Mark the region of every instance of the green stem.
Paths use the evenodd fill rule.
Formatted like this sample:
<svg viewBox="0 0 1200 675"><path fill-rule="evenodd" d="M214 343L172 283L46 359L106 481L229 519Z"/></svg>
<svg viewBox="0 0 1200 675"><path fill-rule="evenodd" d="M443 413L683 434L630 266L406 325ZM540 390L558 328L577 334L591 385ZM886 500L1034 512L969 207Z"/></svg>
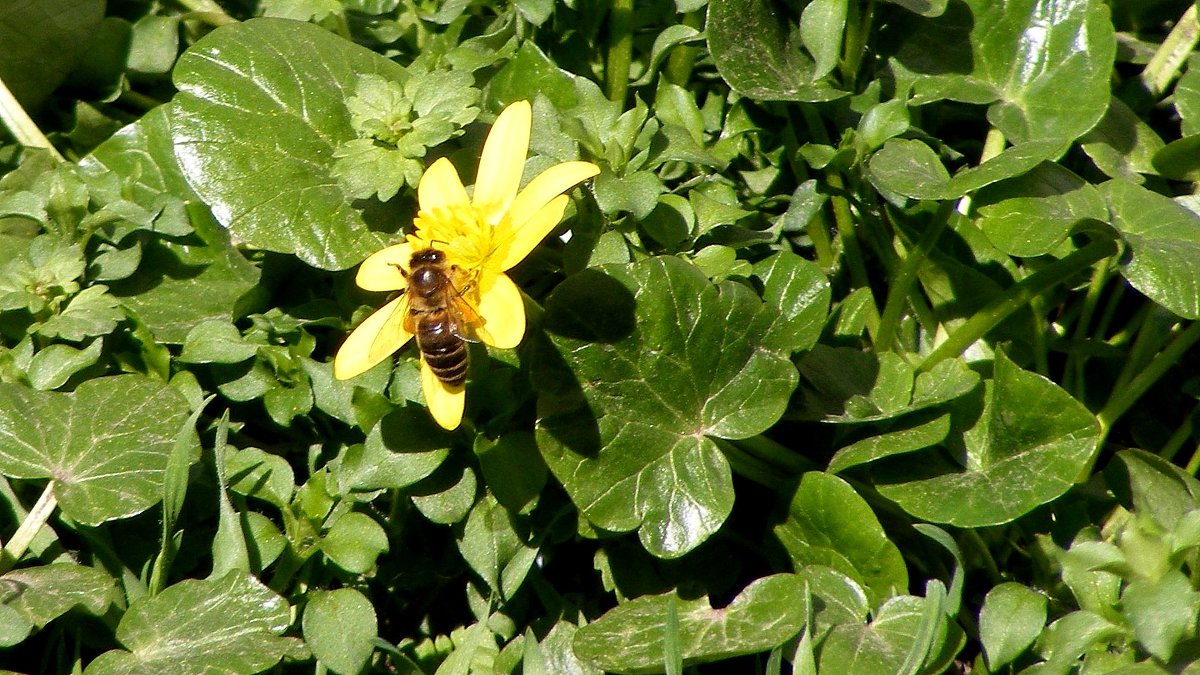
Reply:
<svg viewBox="0 0 1200 675"><path fill-rule="evenodd" d="M606 65L607 95L610 100L624 105L627 95L633 47L633 0L614 0L610 10L608 26L609 40Z"/></svg>
<svg viewBox="0 0 1200 675"><path fill-rule="evenodd" d="M756 459L770 465L776 473L784 473L795 476L808 471L821 469L815 463L799 454L793 449L783 445L763 435L759 435L752 437L729 442Z"/></svg>
<svg viewBox="0 0 1200 675"><path fill-rule="evenodd" d="M897 347L895 340L902 310L915 284L920 267L947 226L953 210L953 202L942 202L933 220L922 234L916 246L904 258L891 283L880 322L875 345L882 351L890 351Z"/></svg>
<svg viewBox="0 0 1200 675"><path fill-rule="evenodd" d="M684 45L679 45L673 49L668 59L665 71L666 78L670 82L680 86L686 86L691 77L692 71L699 54L699 48ZM684 14L681 21L683 25L700 30L703 20L703 14L699 11L692 11Z"/></svg>
<svg viewBox="0 0 1200 675"><path fill-rule="evenodd" d="M843 84L848 91L855 91L858 73L867 50L867 46L873 23L875 4L875 0L868 0L865 7L859 12L859 2L847 2L847 18L846 35L843 47L843 57L839 67Z"/></svg>
<svg viewBox="0 0 1200 675"><path fill-rule="evenodd" d="M0 574L9 571L24 554L35 536L53 513L57 503L54 493L55 482L51 480L47 484L43 492L24 520L18 528L9 542L0 553Z"/></svg>
<svg viewBox="0 0 1200 675"><path fill-rule="evenodd" d="M787 485L789 477L781 474L772 467L731 442L722 439L714 438L714 442L721 450L735 473L773 490L781 490Z"/></svg>
<svg viewBox="0 0 1200 675"><path fill-rule="evenodd" d="M1154 98L1160 97L1188 59L1200 38L1200 27L1197 20L1197 8L1195 4L1191 4L1147 64L1140 77L1145 86Z"/></svg>
<svg viewBox="0 0 1200 675"><path fill-rule="evenodd" d="M1172 341L1169 345L1155 356L1126 386L1115 389L1108 402L1097 416L1102 428L1101 442L1106 437L1113 424L1160 378L1200 339L1200 321L1194 321Z"/></svg>
<svg viewBox="0 0 1200 675"><path fill-rule="evenodd" d="M17 142L21 145L28 148L40 148L49 151L54 158L61 162L66 161L36 125L3 81L0 79L0 124L7 128Z"/></svg>
<svg viewBox="0 0 1200 675"><path fill-rule="evenodd" d="M1195 427L1193 421L1200 412L1200 404L1197 404L1188 414L1184 419L1183 423L1177 428L1159 451L1158 455L1168 461L1172 461L1179 450L1190 437Z"/></svg>
<svg viewBox="0 0 1200 675"><path fill-rule="evenodd" d="M927 372L940 361L957 356L999 323L1026 304L1034 297L1073 276L1098 261L1115 253L1118 248L1114 240L1099 239L1034 273L1009 288L992 304L978 312L929 354L917 368L918 372Z"/></svg>
<svg viewBox="0 0 1200 675"><path fill-rule="evenodd" d="M198 19L214 27L231 24L239 22L228 14L223 8L212 0L179 0L179 4L188 9L190 14L184 18Z"/></svg>
<svg viewBox="0 0 1200 675"><path fill-rule="evenodd" d="M1088 337L1091 324L1105 287L1111 276L1112 265L1110 260L1095 267L1082 305L1081 312L1074 329L1073 336L1076 341L1081 343ZM1068 354L1064 370L1064 388L1080 400L1084 400L1082 388L1084 369L1087 357L1075 349Z"/></svg>
<svg viewBox="0 0 1200 675"><path fill-rule="evenodd" d="M1170 338L1171 332L1177 323L1175 317L1160 309L1138 315L1131 324L1137 327L1136 338L1124 362L1123 369L1111 387L1114 391L1124 389L1135 376L1143 370L1145 365L1155 358Z"/></svg>

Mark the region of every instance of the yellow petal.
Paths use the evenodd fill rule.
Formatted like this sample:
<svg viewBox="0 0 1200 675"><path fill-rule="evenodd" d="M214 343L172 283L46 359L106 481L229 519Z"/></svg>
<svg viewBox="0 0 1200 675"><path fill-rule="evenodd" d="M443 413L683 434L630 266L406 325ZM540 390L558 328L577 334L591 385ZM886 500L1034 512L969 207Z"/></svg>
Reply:
<svg viewBox="0 0 1200 675"><path fill-rule="evenodd" d="M493 222L506 209L516 196L527 154L531 127L531 107L527 101L517 101L506 107L497 118L483 146L474 190L472 202L488 221Z"/></svg>
<svg viewBox="0 0 1200 675"><path fill-rule="evenodd" d="M345 380L356 376L368 370L385 359L406 343L411 336L401 325L399 334L394 331L394 324L403 324L395 320L406 297L402 296L385 305L367 318L349 335L338 351L334 360L333 371L336 379Z"/></svg>
<svg viewBox="0 0 1200 675"><path fill-rule="evenodd" d="M406 287L406 280L400 269L407 270L412 256L412 245L406 242L385 248L371 255L360 265L356 278L356 284L363 289L371 291L380 291L401 290Z"/></svg>
<svg viewBox="0 0 1200 675"><path fill-rule="evenodd" d="M523 225L512 230L506 241L496 241L495 247L499 256L499 270L506 270L523 260L555 227L561 220L569 201L567 195L560 195L547 203L537 212L527 219Z"/></svg>
<svg viewBox="0 0 1200 675"><path fill-rule="evenodd" d="M442 157L425 170L418 185L418 200L420 210L431 213L437 210L470 203L467 193L455 168L448 158Z"/></svg>
<svg viewBox="0 0 1200 675"><path fill-rule="evenodd" d="M520 291L506 274L486 275L480 282L480 299L477 308L485 323L486 333L482 334L490 345L500 348L513 348L520 344L524 334L526 322L523 300Z"/></svg>
<svg viewBox="0 0 1200 675"><path fill-rule="evenodd" d="M578 184L598 174L600 170L598 166L589 162L574 161L557 164L547 169L529 182L520 192L509 209L509 221L515 228L520 229L524 223L557 196L566 192Z"/></svg>
<svg viewBox="0 0 1200 675"><path fill-rule="evenodd" d="M434 419L439 425L448 430L454 430L460 425L463 413L465 401L465 387L461 385L450 387L437 378L426 362L422 359L420 368L421 374L422 390L429 410Z"/></svg>

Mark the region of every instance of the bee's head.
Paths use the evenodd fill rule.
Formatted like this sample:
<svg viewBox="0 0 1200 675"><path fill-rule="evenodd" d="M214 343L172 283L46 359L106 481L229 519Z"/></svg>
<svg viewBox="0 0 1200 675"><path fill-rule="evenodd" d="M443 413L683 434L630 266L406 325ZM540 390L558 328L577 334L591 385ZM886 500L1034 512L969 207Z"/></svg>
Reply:
<svg viewBox="0 0 1200 675"><path fill-rule="evenodd" d="M425 264L440 264L445 262L445 254L440 250L432 248L428 248L413 252L410 262L410 267Z"/></svg>

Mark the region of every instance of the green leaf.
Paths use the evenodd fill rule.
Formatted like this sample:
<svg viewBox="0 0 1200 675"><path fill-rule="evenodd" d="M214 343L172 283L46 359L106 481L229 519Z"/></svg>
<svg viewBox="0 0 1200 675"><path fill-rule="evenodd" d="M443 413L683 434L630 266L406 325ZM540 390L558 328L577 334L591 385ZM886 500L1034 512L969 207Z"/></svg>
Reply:
<svg viewBox="0 0 1200 675"><path fill-rule="evenodd" d="M228 322L211 320L196 324L188 333L185 339L182 352L178 359L185 363L223 363L228 364L239 363L257 355L259 345L246 342L237 327Z"/></svg>
<svg viewBox="0 0 1200 675"><path fill-rule="evenodd" d="M1012 256L1031 257L1050 253L1066 238L1077 224L1084 220L1105 221L1108 215L1107 208L1101 193L1071 171L1057 164L1045 162L1029 173L987 186L977 193L975 205L980 217L979 226L998 248Z"/></svg>
<svg viewBox="0 0 1200 675"><path fill-rule="evenodd" d="M55 563L48 565L33 567L11 571L0 577L0 594L4 605L15 610L32 625L39 628L77 606L93 616L101 617L110 606L120 602L121 598L114 579L103 571L90 567L68 563Z"/></svg>
<svg viewBox="0 0 1200 675"><path fill-rule="evenodd" d="M808 472L804 476L790 502L786 520L774 527L774 533L791 557L794 567L798 569L808 565L824 565L846 575L865 588L872 606L878 607L889 598L907 590L908 580L907 571L899 550L887 537L870 507L850 486L837 477L819 472Z"/></svg>
<svg viewBox="0 0 1200 675"><path fill-rule="evenodd" d="M1133 627L1133 631L1142 647L1164 662L1169 662L1180 642L1195 635L1196 615L1200 609L1200 594L1194 590L1186 575L1176 569L1155 580L1133 579L1121 595L1121 613Z"/></svg>
<svg viewBox="0 0 1200 675"><path fill-rule="evenodd" d="M1104 472L1106 483L1122 503L1141 516L1152 520L1165 530L1180 522L1190 513L1200 508L1200 481L1181 468L1153 454L1137 450L1124 450L1117 453Z"/></svg>
<svg viewBox="0 0 1200 675"><path fill-rule="evenodd" d="M1026 650L1042 632L1047 616L1047 597L1019 583L1007 582L993 587L985 597L979 620L980 637L987 659L988 668L993 672L1010 663Z"/></svg>
<svg viewBox="0 0 1200 675"><path fill-rule="evenodd" d="M55 481L54 493L64 514L80 523L91 525L140 513L160 500L166 463L177 433L189 414L187 403L172 387L140 376L128 375L87 380L73 393L40 392L17 385L0 384L0 471L12 478L49 478Z"/></svg>
<svg viewBox="0 0 1200 675"><path fill-rule="evenodd" d="M321 539L320 548L332 562L348 572L360 574L366 574L374 568L378 557L389 550L389 544L386 532L374 519L364 513L350 512L339 518L328 533Z"/></svg>
<svg viewBox="0 0 1200 675"><path fill-rule="evenodd" d="M1113 178L1120 178L1140 184L1144 179L1141 174L1154 174L1153 156L1164 147L1164 143L1154 129L1140 118L1120 98L1114 97L1110 100L1108 112L1095 127L1081 138L1081 148L1101 171Z"/></svg>
<svg viewBox="0 0 1200 675"><path fill-rule="evenodd" d="M505 599L511 599L520 587L539 553L539 548L527 544L517 530L507 510L488 494L475 504L467 518L458 545L463 558L491 589Z"/></svg>
<svg viewBox="0 0 1200 675"><path fill-rule="evenodd" d="M373 652L378 629L375 611L368 598L355 589L344 588L331 591L315 591L308 594L302 621L302 628L305 641L319 661L333 672L353 675L362 671Z"/></svg>
<svg viewBox="0 0 1200 675"><path fill-rule="evenodd" d="M950 198L946 187L951 177L935 152L924 142L912 139L894 138L886 141L880 150L873 154L868 165L870 181L881 191L921 200Z"/></svg>
<svg viewBox="0 0 1200 675"><path fill-rule="evenodd" d="M748 97L763 100L829 101L845 95L818 81L823 75L815 59L802 48L801 27L782 19L793 14L769 0L709 0L707 22L708 46L719 73L733 89ZM828 23L832 18L813 15L811 31L816 31L822 18Z"/></svg>
<svg viewBox="0 0 1200 675"><path fill-rule="evenodd" d="M662 672L664 628L668 604L675 601L678 613L680 648L685 666L716 661L733 656L765 651L796 635L804 625L808 605L802 577L790 574L778 574L755 580L726 606L720 609L712 608L707 598L685 599L673 594L641 597L618 606L591 623L578 629L574 642L575 653L604 670L622 672Z"/></svg>
<svg viewBox="0 0 1200 675"><path fill-rule="evenodd" d="M30 384L36 389L45 391L55 389L65 384L71 376L97 363L101 357L103 346L103 339L95 339L84 349L77 349L67 345L57 344L50 345L34 354L28 369Z"/></svg>
<svg viewBox="0 0 1200 675"><path fill-rule="evenodd" d="M365 444L348 447L334 473L334 480L341 494L354 490L399 489L407 487L429 476L444 462L449 453L450 435L436 425L426 410L414 406L393 411L387 415L369 432Z"/></svg>
<svg viewBox="0 0 1200 675"><path fill-rule="evenodd" d="M746 439L770 427L779 418L796 383L796 371L787 358L762 344L778 315L742 285L726 282L714 288L698 269L677 258L651 258L629 266L587 270L563 282L547 300L545 324L554 341L538 361L554 371L535 378L540 385L538 443L549 467L591 523L613 532L636 530L647 550L662 557L677 557L696 547L717 529L729 513L733 498L729 466L713 438Z"/></svg>
<svg viewBox="0 0 1200 675"><path fill-rule="evenodd" d="M959 360L948 360L941 362L927 373L916 374L915 368L898 355L890 352L873 355L849 348L833 348L819 344L799 359L797 366L807 383L802 391L805 415L831 422L850 423L887 420L949 402L966 395L977 387L980 377Z"/></svg>
<svg viewBox="0 0 1200 675"><path fill-rule="evenodd" d="M284 656L296 652L296 639L281 637L289 624L289 608L287 602L250 576L234 572L213 580L187 580L169 587L157 596L146 596L132 603L117 626L116 637L126 650L112 650L100 655L87 666L86 675L100 675L167 672L255 673L273 666Z"/></svg>
<svg viewBox="0 0 1200 675"><path fill-rule="evenodd" d="M1053 622L1038 638L1036 649L1050 665L1049 672L1065 672L1073 666L1080 655L1092 646L1104 644L1123 635L1123 629L1099 615L1089 611L1075 611Z"/></svg>
<svg viewBox="0 0 1200 675"><path fill-rule="evenodd" d="M253 447L242 449L228 447L225 454L225 465L229 490L244 496L262 499L282 509L290 503L295 487L295 480L293 468L284 458Z"/></svg>
<svg viewBox="0 0 1200 675"><path fill-rule="evenodd" d="M987 382L982 411L960 440L948 439L947 446L878 462L871 466L878 490L918 518L965 527L980 527L1008 522L1064 493L1094 456L1100 432L1096 419L1085 407L1052 382L1013 363L1002 353L998 353L994 365L994 379Z"/></svg>
<svg viewBox="0 0 1200 675"><path fill-rule="evenodd" d="M838 473L846 469L889 456L912 452L933 446L945 440L951 429L951 415L941 415L931 420L906 428L870 436L838 450L830 461L827 470L832 473Z"/></svg>
<svg viewBox="0 0 1200 675"><path fill-rule="evenodd" d="M946 13L935 19L914 20L903 45L891 63L898 73L898 89L912 83L916 104L943 99L989 105L987 120L1015 144L1046 139L1062 148L1094 127L1105 113L1110 95L1110 78L1117 47L1106 6L1085 0L1054 2L1050 0L967 0L949 5Z"/></svg>
<svg viewBox="0 0 1200 675"><path fill-rule="evenodd" d="M1130 284L1155 302L1184 318L1197 319L1200 315L1200 218L1171 199L1126 181L1113 179L1101 187L1113 216L1112 222L1128 244L1130 255L1121 261L1121 271Z"/></svg>
<svg viewBox="0 0 1200 675"><path fill-rule="evenodd" d="M447 525L459 523L467 516L475 501L477 482L475 473L467 467L446 465L441 467L439 471L412 488L412 500L417 509L432 522Z"/></svg>
<svg viewBox="0 0 1200 675"><path fill-rule="evenodd" d="M50 318L36 330L45 337L60 337L67 340L78 342L90 336L104 335L112 332L124 315L119 308L119 301L108 293L107 286L95 285L84 289L73 297L62 312Z"/></svg>
<svg viewBox="0 0 1200 675"><path fill-rule="evenodd" d="M175 158L169 122L174 106L167 104L157 107L137 121L122 128L80 161L79 168L94 193L110 201L128 197L148 209L159 209L172 202L179 204L184 200L195 198ZM188 224L185 229L167 228L162 217L155 222L155 230L164 234L183 236L192 230ZM120 177L120 181L111 181L111 177Z"/></svg>
<svg viewBox="0 0 1200 675"><path fill-rule="evenodd" d="M754 264L754 276L762 282L762 298L765 303L779 312L780 321L775 323L774 332L767 341L775 350L793 352L809 351L820 336L829 312L829 301L832 296L829 287L829 281L817 265L788 251L781 251Z"/></svg>
<svg viewBox="0 0 1200 675"><path fill-rule="evenodd" d="M331 176L332 156L337 145L356 138L344 94L353 89L358 75L377 74L389 79L403 79L405 73L397 64L313 25L274 19L257 19L216 29L185 52L175 67L176 109L170 120L176 154L188 180L225 227L247 246L297 255L301 260L322 269L345 269L388 242L385 235L370 229Z"/></svg>
<svg viewBox="0 0 1200 675"><path fill-rule="evenodd" d="M821 644L818 655L818 665L821 672L870 673L901 673L911 648L920 636L925 614L925 604L922 599L912 596L900 596L885 604L868 624L843 624L834 626ZM961 647L963 639L962 633L953 622L941 621L931 639L930 655L925 660L930 672L941 672Z"/></svg>

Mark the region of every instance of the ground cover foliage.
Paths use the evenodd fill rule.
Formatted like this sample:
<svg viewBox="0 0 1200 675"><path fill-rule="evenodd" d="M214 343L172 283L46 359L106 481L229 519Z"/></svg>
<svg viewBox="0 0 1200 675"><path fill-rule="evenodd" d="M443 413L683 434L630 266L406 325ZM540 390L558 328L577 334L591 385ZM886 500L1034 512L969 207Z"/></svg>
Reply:
<svg viewBox="0 0 1200 675"><path fill-rule="evenodd" d="M1196 432L1200 299L1200 76L1195 5L1175 0L684 0L644 3L322 0L160 4L135 0L13 0L0 6L3 143L0 147L0 667L22 672L765 673L1199 672L1200 437ZM530 101L534 128L525 179L559 162L592 161L601 173L574 190L562 225L509 274L523 291L528 327L514 350L472 344L463 424L442 430L425 408L415 346L349 380L334 379L331 360L348 333L392 296L355 287L356 265L411 232L422 171L445 156L470 183L488 128L507 103Z"/></svg>

